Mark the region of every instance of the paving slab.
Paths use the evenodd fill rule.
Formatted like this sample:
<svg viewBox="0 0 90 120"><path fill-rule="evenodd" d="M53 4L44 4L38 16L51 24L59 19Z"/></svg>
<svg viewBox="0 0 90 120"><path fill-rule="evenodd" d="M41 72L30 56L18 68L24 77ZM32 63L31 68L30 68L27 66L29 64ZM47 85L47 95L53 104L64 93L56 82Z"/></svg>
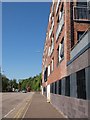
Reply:
<svg viewBox="0 0 90 120"><path fill-rule="evenodd" d="M36 92L33 96L31 103L24 117L25 118L63 118L65 117L61 114L59 114L61 113L57 111L51 104L47 102L46 97L45 97L42 95L40 94L42 93Z"/></svg>

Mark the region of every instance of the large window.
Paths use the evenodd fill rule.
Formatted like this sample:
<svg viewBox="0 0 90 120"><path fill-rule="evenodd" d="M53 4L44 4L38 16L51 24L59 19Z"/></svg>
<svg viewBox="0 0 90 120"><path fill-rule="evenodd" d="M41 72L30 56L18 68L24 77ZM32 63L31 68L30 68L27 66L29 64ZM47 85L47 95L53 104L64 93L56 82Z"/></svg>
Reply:
<svg viewBox="0 0 90 120"><path fill-rule="evenodd" d="M61 43L61 47L60 54L61 60L64 56L64 37Z"/></svg>
<svg viewBox="0 0 90 120"><path fill-rule="evenodd" d="M89 13L88 4L87 6L87 1L83 1L85 2L77 2L77 6L74 6L74 20L88 20Z"/></svg>
<svg viewBox="0 0 90 120"><path fill-rule="evenodd" d="M59 80L59 94L61 94L61 80Z"/></svg>
<svg viewBox="0 0 90 120"><path fill-rule="evenodd" d="M47 66L44 73L44 82L48 81L47 80L47 73L48 71Z"/></svg>
<svg viewBox="0 0 90 120"><path fill-rule="evenodd" d="M55 83L55 94L57 94L57 80Z"/></svg>
<svg viewBox="0 0 90 120"><path fill-rule="evenodd" d="M48 67L48 77L50 74L50 64Z"/></svg>
<svg viewBox="0 0 90 120"><path fill-rule="evenodd" d="M46 92L46 87L45 88L44 86L43 91Z"/></svg>
<svg viewBox="0 0 90 120"><path fill-rule="evenodd" d="M77 38L79 41L82 35L83 35L85 31L78 31L77 34Z"/></svg>
<svg viewBox="0 0 90 120"><path fill-rule="evenodd" d="M84 0L84 2L77 2L77 6L87 6L87 0Z"/></svg>
<svg viewBox="0 0 90 120"><path fill-rule="evenodd" d="M50 56L53 52L54 48L54 36L53 38L52 36L51 45Z"/></svg>
<svg viewBox="0 0 90 120"><path fill-rule="evenodd" d="M82 70L76 73L77 81L77 97L80 98L86 99L86 88L85 75L85 69Z"/></svg>
<svg viewBox="0 0 90 120"><path fill-rule="evenodd" d="M54 92L53 91L53 86L51 82L50 87L50 93Z"/></svg>
<svg viewBox="0 0 90 120"><path fill-rule="evenodd" d="M64 57L64 37L61 43L60 43L57 50L58 58L58 63L61 62L61 61Z"/></svg>
<svg viewBox="0 0 90 120"><path fill-rule="evenodd" d="M68 76L67 78L66 76L65 85L65 94L66 96L70 96L70 76Z"/></svg>
<svg viewBox="0 0 90 120"><path fill-rule="evenodd" d="M62 79L51 84L51 93L62 95L68 96L69 98L70 94L70 93L74 93L76 95L74 96L70 96L72 97L76 97L80 99L86 99L86 86L85 73L85 69L81 70L78 72L74 74L76 75L72 77L68 76L64 78L62 78ZM73 84L72 85L70 81L72 81Z"/></svg>

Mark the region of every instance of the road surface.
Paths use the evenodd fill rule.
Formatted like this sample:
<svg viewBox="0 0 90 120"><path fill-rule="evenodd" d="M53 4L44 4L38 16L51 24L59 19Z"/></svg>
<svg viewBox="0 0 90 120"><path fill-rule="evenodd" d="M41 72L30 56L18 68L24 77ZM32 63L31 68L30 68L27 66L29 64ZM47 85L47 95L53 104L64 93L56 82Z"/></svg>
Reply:
<svg viewBox="0 0 90 120"><path fill-rule="evenodd" d="M34 92L22 93L18 93L20 92L16 93L3 93L2 96L2 118L24 118L24 117L29 105L30 105L32 98L34 94Z"/></svg>

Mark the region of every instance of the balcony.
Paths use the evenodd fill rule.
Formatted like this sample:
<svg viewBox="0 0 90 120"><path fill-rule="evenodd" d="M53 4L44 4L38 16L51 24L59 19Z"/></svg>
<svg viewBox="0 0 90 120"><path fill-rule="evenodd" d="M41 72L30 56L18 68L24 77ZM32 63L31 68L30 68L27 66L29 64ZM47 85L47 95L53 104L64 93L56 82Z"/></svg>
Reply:
<svg viewBox="0 0 90 120"><path fill-rule="evenodd" d="M61 33L62 28L64 24L64 11L62 14L59 22L58 25L56 32L56 42L58 38L60 33Z"/></svg>
<svg viewBox="0 0 90 120"><path fill-rule="evenodd" d="M51 12L49 16L49 23L53 15L54 9L54 4L52 4L52 8Z"/></svg>
<svg viewBox="0 0 90 120"><path fill-rule="evenodd" d="M86 47L90 44L89 37L90 31L88 32L87 30L81 37L78 43L75 45L70 54L71 58L71 60L76 58L77 55L78 57L80 53L86 48L88 48Z"/></svg>
<svg viewBox="0 0 90 120"><path fill-rule="evenodd" d="M52 38L52 42L51 46L50 55L53 53L54 47L54 38Z"/></svg>
<svg viewBox="0 0 90 120"><path fill-rule="evenodd" d="M53 20L51 28L49 32L49 39L51 35L54 27L54 18L51 19Z"/></svg>
<svg viewBox="0 0 90 120"><path fill-rule="evenodd" d="M49 19L49 23L52 15L50 12Z"/></svg>
<svg viewBox="0 0 90 120"><path fill-rule="evenodd" d="M90 21L90 18L89 15L90 17L89 12L89 8L88 7L84 7L74 6L73 9L73 20L84 21Z"/></svg>
<svg viewBox="0 0 90 120"><path fill-rule="evenodd" d="M58 0L56 8L56 15L59 7L59 4L61 0Z"/></svg>

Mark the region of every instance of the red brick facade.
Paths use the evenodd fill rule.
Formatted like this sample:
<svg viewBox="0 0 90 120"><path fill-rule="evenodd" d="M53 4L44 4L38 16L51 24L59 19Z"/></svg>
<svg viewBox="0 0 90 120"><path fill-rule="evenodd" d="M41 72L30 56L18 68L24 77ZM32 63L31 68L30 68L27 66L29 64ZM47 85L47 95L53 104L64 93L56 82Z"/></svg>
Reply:
<svg viewBox="0 0 90 120"><path fill-rule="evenodd" d="M70 66L67 66L67 64L70 60L71 58L70 54L71 50L75 47L78 42L77 36L79 30L80 31L86 31L89 27L90 24L89 21L83 19L78 21L73 19L74 13L73 9L77 4L77 2L63 2L63 0L61 0L61 1L58 6L57 13L56 12L56 8L58 3L56 2L52 3L50 10L51 17L49 17L50 21L49 19L47 30L46 36L46 40L44 48L43 58L42 69L42 84L43 86L47 86L47 84L49 84L59 80L67 76L71 73L72 73L69 69ZM62 60L58 63L57 64L58 58L58 51L59 43L61 43L63 38L64 38L64 56ZM58 24L57 20L58 21L59 14L61 14L61 15L60 22L62 18L63 15L63 20L64 24L61 29L61 31L56 41L56 37ZM49 66L50 64L50 74L47 78L47 80L45 83L44 78L44 74L45 68ZM50 56L48 56L49 46L50 48L51 44L52 36L54 39L54 49ZM52 59L54 59L54 69L52 72L51 69L52 65L51 64ZM84 64L86 64L87 61L84 60L81 61L78 61L83 64L83 61L84 61ZM49 38L49 35L51 27L53 28L52 29L51 35ZM74 72L75 72L74 69L75 69L73 65L73 73ZM54 26L52 27L53 22L54 19ZM77 71L79 70L77 67ZM84 66L85 68L86 66L84 65ZM72 64L74 64L73 62ZM83 65L82 67L83 69ZM60 12L61 10L61 13Z"/></svg>

